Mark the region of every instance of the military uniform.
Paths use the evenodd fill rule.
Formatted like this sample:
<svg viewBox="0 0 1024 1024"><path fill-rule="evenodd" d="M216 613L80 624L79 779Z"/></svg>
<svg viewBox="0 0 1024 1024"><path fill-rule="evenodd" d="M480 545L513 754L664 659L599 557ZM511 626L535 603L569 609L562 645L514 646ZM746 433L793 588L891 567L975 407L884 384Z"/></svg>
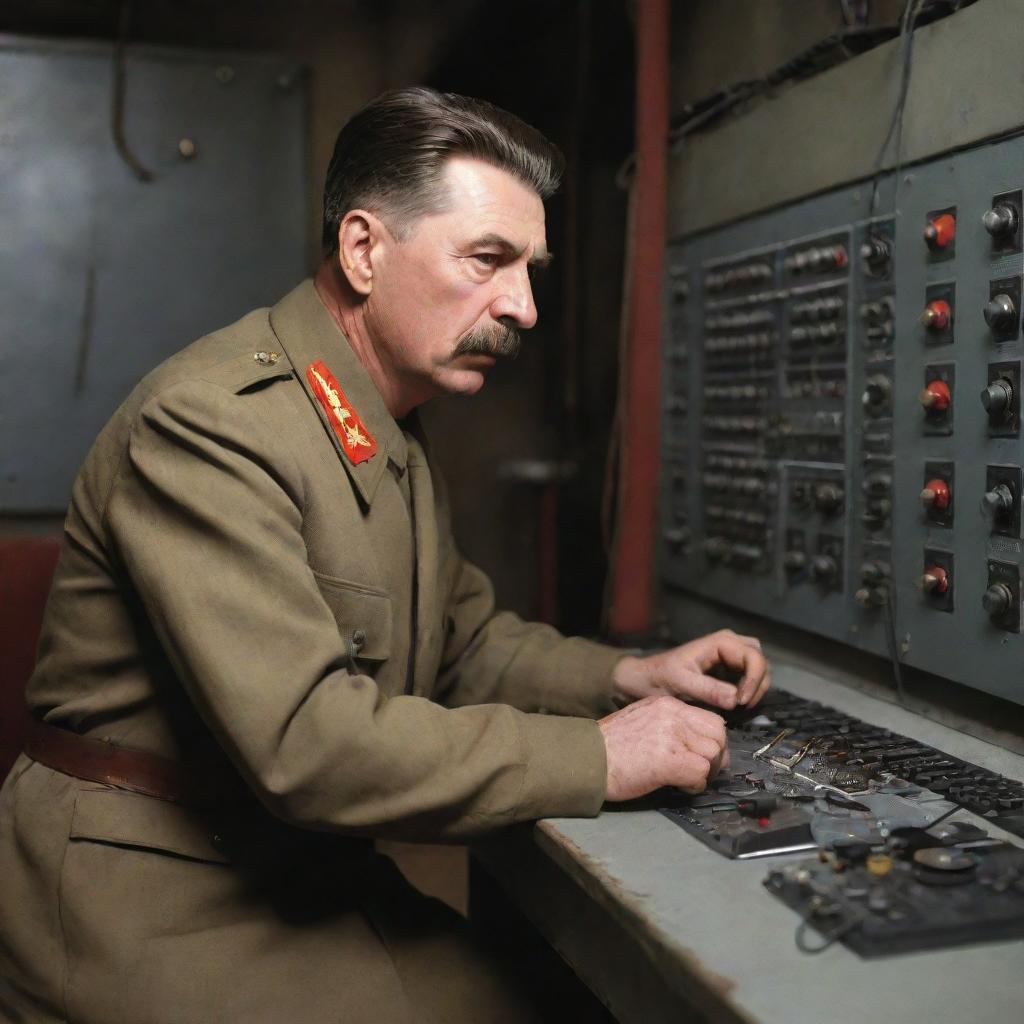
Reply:
<svg viewBox="0 0 1024 1024"><path fill-rule="evenodd" d="M485 970L468 970L472 954L430 901L415 899L389 861L372 852L372 837L459 842L514 822L552 815L594 815L603 800L606 768L603 739L592 719L613 709L610 679L619 652L495 611L490 583L454 548L444 488L416 422L398 425L308 280L270 310L259 310L181 351L142 381L99 436L76 482L28 702L33 715L79 734L171 759L208 787L208 800L182 805L74 777L22 756L0 794L0 1005L28 1020L119 1022L429 1020L498 1018L472 1004L500 991ZM362 439L354 455L339 425L343 408ZM329 402L308 368L327 367Z"/></svg>

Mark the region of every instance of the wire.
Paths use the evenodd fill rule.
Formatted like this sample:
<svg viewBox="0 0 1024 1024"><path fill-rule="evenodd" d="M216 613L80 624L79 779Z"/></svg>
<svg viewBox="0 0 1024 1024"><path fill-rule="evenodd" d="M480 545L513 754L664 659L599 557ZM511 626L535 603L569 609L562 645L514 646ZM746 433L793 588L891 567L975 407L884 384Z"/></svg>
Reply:
<svg viewBox="0 0 1024 1024"><path fill-rule="evenodd" d="M901 19L900 35L903 40L901 63L902 67L899 93L887 133L877 156L873 176L869 210L869 216L874 216L877 210L880 182L890 144L895 136L895 169L894 208L901 162L903 121L912 68L914 33L915 24L921 7L927 0L907 0Z"/></svg>
<svg viewBox="0 0 1024 1024"><path fill-rule="evenodd" d="M861 918L854 916L831 933L820 932L824 941L814 947L807 942L807 932L808 926L813 927L809 918L803 918L797 926L794 938L796 946L801 952L812 955L820 953L829 948L855 928L861 923Z"/></svg>
<svg viewBox="0 0 1024 1024"><path fill-rule="evenodd" d="M898 700L903 707L908 707L904 687L901 664L897 640L896 621L897 623L896 586L891 580L887 587L886 612L885 616L886 638L889 651Z"/></svg>
<svg viewBox="0 0 1024 1024"><path fill-rule="evenodd" d="M111 115L111 125L113 140L118 153L137 179L142 182L150 182L154 180L154 175L137 157L130 147L125 135L124 126L124 117L126 94L126 54L130 30L133 5L132 0L122 0L119 12L118 35L113 54L114 74Z"/></svg>

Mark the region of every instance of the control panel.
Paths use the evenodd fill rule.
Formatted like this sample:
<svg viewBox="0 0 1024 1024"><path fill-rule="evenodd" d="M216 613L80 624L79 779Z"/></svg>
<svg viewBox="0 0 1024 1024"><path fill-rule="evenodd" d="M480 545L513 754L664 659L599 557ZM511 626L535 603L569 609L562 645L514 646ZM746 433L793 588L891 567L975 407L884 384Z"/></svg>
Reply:
<svg viewBox="0 0 1024 1024"><path fill-rule="evenodd" d="M948 156L881 179L872 210L872 182L854 185L669 244L664 367L663 478L659 569L666 611L687 591L889 657L894 645L902 662L1024 704L1022 616L1022 473L1021 412L1022 316L1024 138L1017 137Z"/></svg>

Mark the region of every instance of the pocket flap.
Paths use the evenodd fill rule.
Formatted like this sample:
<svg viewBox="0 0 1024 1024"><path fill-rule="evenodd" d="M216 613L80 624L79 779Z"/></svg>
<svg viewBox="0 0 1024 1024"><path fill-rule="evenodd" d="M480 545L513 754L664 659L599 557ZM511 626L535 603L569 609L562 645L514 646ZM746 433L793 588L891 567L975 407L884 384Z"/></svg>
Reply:
<svg viewBox="0 0 1024 1024"><path fill-rule="evenodd" d="M343 637L352 641L357 659L385 660L390 656L392 639L393 613L391 598L385 593L371 590L347 581L314 573L321 593L333 614Z"/></svg>
<svg viewBox="0 0 1024 1024"><path fill-rule="evenodd" d="M218 839L195 812L160 799L115 789L80 789L77 795L71 826L70 838L143 848L170 853L193 859L227 864L230 860L218 847Z"/></svg>

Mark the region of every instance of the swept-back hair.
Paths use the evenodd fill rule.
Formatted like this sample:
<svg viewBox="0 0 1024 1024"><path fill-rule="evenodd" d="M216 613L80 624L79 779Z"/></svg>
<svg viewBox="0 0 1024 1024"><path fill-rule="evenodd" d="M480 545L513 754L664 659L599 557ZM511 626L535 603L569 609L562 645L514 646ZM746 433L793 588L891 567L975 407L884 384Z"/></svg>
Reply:
<svg viewBox="0 0 1024 1024"><path fill-rule="evenodd" d="M480 159L510 173L546 200L557 189L565 163L559 150L538 131L514 115L485 101L422 87L413 87L386 92L350 119L338 135L324 185L323 246L326 257L337 252L339 224L349 210L362 208L379 216L398 239L407 236L418 216L444 211L448 196L442 177L446 161L460 155Z"/></svg>

